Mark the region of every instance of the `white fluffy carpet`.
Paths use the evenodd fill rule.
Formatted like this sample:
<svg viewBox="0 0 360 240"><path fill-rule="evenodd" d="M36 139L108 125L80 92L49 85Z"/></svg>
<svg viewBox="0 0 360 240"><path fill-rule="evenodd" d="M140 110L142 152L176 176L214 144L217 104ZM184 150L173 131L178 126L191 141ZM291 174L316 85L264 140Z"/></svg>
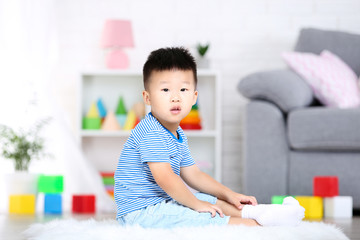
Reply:
<svg viewBox="0 0 360 240"><path fill-rule="evenodd" d="M264 239L269 240L273 239L279 240L283 239L300 240L308 240L312 239L321 240L337 240L348 239L339 229L332 225L326 224L319 222L302 222L298 227L257 227L235 226L213 226L186 228L162 229L145 229L138 226L126 227L120 226L115 220L97 221L92 219L83 221L71 219L65 220L56 220L43 224L33 224L23 233L26 238L32 240L57 240L61 239L68 240L100 240L105 239L114 240L112 239L151 240L165 239L172 240L217 240L221 239L228 240L234 239L245 240L249 239L254 240Z"/></svg>

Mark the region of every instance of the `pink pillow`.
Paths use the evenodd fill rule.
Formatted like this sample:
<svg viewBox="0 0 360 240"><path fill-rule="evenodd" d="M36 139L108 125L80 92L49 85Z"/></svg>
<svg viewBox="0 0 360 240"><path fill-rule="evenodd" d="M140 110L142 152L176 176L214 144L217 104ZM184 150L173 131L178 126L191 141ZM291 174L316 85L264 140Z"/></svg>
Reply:
<svg viewBox="0 0 360 240"><path fill-rule="evenodd" d="M296 72L306 80L313 90L315 96L325 105L331 107L348 108L360 106L360 92L356 75L351 68L338 57L332 53L324 49L319 56L311 53L287 52L282 55L286 63Z"/></svg>

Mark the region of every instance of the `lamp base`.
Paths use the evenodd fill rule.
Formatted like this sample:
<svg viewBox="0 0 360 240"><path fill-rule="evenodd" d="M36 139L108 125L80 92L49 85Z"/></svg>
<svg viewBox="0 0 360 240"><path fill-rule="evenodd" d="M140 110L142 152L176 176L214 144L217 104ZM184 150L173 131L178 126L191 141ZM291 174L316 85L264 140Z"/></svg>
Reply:
<svg viewBox="0 0 360 240"><path fill-rule="evenodd" d="M124 51L120 49L117 49L110 51L106 59L106 64L107 68L112 69L125 69L129 67L129 61L128 57Z"/></svg>

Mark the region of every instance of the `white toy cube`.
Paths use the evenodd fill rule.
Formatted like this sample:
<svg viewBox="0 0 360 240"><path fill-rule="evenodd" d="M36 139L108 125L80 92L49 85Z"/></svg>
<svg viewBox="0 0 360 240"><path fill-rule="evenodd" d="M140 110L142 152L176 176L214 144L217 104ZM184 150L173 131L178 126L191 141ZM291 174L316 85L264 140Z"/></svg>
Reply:
<svg viewBox="0 0 360 240"><path fill-rule="evenodd" d="M324 206L325 218L350 218L352 217L353 205L353 198L350 196L336 196L334 197L324 198Z"/></svg>

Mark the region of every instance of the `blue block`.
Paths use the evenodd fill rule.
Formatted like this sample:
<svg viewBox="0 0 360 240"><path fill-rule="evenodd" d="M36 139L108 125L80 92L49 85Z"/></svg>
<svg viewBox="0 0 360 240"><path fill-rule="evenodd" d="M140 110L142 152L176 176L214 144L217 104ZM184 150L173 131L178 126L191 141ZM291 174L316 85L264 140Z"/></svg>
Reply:
<svg viewBox="0 0 360 240"><path fill-rule="evenodd" d="M119 124L121 127L122 128L124 127L127 117L127 115L125 114L120 114L116 115L117 120Z"/></svg>
<svg viewBox="0 0 360 240"><path fill-rule="evenodd" d="M45 194L44 207L44 213L57 214L61 214L62 212L62 198L61 194Z"/></svg>
<svg viewBox="0 0 360 240"><path fill-rule="evenodd" d="M106 116L106 110L102 101L100 97L97 102L97 106L99 113L100 117L103 118Z"/></svg>

